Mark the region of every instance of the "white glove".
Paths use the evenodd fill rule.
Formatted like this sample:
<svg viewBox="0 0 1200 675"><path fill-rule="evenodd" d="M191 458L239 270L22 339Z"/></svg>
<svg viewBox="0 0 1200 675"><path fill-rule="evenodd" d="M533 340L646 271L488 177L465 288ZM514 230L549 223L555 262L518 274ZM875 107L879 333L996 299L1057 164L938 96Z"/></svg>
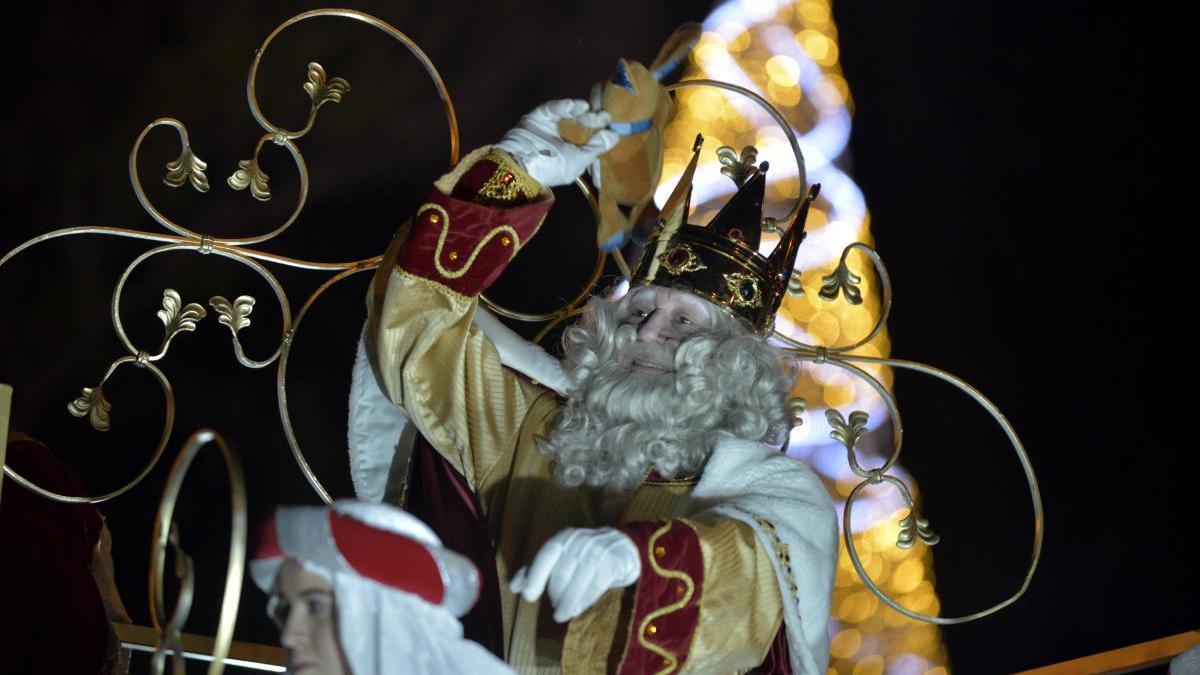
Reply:
<svg viewBox="0 0 1200 675"><path fill-rule="evenodd" d="M594 529L566 529L551 537L542 547L531 564L518 570L510 582L510 591L520 593L527 602L536 602L548 588L549 598L555 609L553 617L559 624L573 619L593 604L608 590L628 586L639 578L641 570L640 556L635 544L628 536L611 527Z"/></svg>
<svg viewBox="0 0 1200 675"><path fill-rule="evenodd" d="M550 187L569 184L582 174L598 157L616 145L620 137L614 132L605 128L611 120L606 111L591 111L588 102L580 100L564 99L545 103L523 117L516 127L509 131L495 147L508 153L521 163L530 176L542 185ZM586 127L597 129L594 135L582 146L575 145L561 138L557 124L564 119L571 119Z"/></svg>

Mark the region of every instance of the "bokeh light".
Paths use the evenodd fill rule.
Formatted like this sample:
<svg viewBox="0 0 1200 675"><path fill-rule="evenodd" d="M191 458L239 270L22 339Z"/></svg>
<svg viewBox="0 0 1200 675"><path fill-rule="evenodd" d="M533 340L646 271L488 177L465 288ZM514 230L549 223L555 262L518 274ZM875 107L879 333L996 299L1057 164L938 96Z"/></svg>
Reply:
<svg viewBox="0 0 1200 675"><path fill-rule="evenodd" d="M837 30L828 0L732 0L711 12L683 79L711 78L742 86L763 96L783 115L805 154L808 183L822 183L821 195L809 214L806 239L797 257L805 294L786 296L775 329L789 337L812 345L837 346L853 344L868 335L880 317L879 283L869 258L857 252L848 255L848 268L860 278L861 304L819 298L824 276L833 273L846 246L854 242L872 243L870 216L860 189L836 163L846 147L854 107L850 87L841 71ZM699 132L706 140L693 185L692 222L705 223L736 188L720 173L714 150L721 145L757 147L759 161L770 161L764 213L779 218L790 210L803 190L785 131L755 104L741 96L713 88L693 87L677 90L677 115L665 131L664 175L655 197L661 205L689 160L692 141ZM830 673L873 675L892 673L946 675L946 653L937 627L907 618L876 598L856 575L843 544L838 562L832 608ZM858 409L869 413L868 434L859 445L861 462L869 469L891 452L891 422L881 396L867 383L834 366L809 364L803 366L790 394L807 400L802 426L791 433L788 453L807 460L825 479L831 495L839 506L861 481L847 466L845 449L830 437L824 410L833 407L845 416ZM931 551L925 546L897 549L898 520L908 514L896 491L875 486L862 490L855 502L851 526L861 562L875 584L909 609L936 615L940 603L934 590ZM888 355L891 341L885 329L854 353L874 358ZM877 364L855 364L890 389L893 371ZM916 486L899 466L891 471L907 482L917 496ZM768 252L778 238L765 235L761 249Z"/></svg>

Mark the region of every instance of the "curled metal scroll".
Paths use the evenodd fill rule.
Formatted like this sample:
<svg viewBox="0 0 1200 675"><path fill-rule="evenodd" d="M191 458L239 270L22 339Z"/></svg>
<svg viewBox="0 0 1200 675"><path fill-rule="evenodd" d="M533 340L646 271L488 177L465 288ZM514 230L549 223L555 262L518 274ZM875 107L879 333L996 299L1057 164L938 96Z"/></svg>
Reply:
<svg viewBox="0 0 1200 675"><path fill-rule="evenodd" d="M847 345L826 347L807 344L775 330L772 336L790 347L787 351L792 359L841 368L869 385L885 403L892 425L893 448L886 460L876 468L864 468L858 460L855 445L865 431L868 414L860 411L852 413L848 422L834 410L826 411L834 430L831 435L845 445L850 469L862 479L847 498L843 515L843 536L851 564L870 591L889 606L908 617L940 625L951 625L969 622L992 614L1014 603L1027 590L1039 561L1043 540L1044 519L1040 490L1026 451L1012 426L996 406L979 391L958 377L928 365L905 360L849 354L854 350L866 344L879 334L890 312L892 301L891 283L885 267L877 252L865 244L855 243L844 248L836 270L824 278L819 297L830 302L842 296L854 305L862 301L857 285L861 280L848 269L847 258L851 250L860 249L870 259L879 278L882 297L881 316L867 336ZM909 514L901 522L901 534L896 546L907 548L919 540L929 545L936 544L938 540L919 513L909 490L902 480L886 474L898 460L903 440L903 426L895 399L883 383L855 363L871 364L911 370L935 377L965 392L991 416L1004 432L1024 471L1034 512L1034 538L1030 563L1019 589L1006 599L986 609L959 617L938 617L907 609L881 590L870 577L858 556L851 530L851 517L854 502L867 485L886 483L897 489L908 506Z"/></svg>
<svg viewBox="0 0 1200 675"><path fill-rule="evenodd" d="M139 256L125 268L114 289L112 300L112 316L115 330L119 338L129 351L135 354L139 353L126 334L120 316L119 308L124 286L134 269L148 259L161 253L184 250L194 250L194 245L190 242L167 244L150 250ZM282 336L286 336L291 324L290 306L283 288L276 278L262 265L248 257L241 254L241 248L221 246L214 244L208 252L246 265L259 274L270 286L280 304L282 316ZM270 357L263 361L256 361L246 357L237 336L238 331L250 322L243 315L240 320L220 321L230 327L233 337L236 359L244 366L251 368L261 368L273 363L282 351L283 340ZM217 296L209 302L215 305L221 304L212 301L225 299ZM213 307L225 318L222 307ZM164 354L160 354L149 358L156 360Z"/></svg>
<svg viewBox="0 0 1200 675"><path fill-rule="evenodd" d="M452 167L459 160L459 137L456 116L451 98L439 73L427 55L405 34L381 19L366 13L348 9L318 9L299 14L287 20L274 29L256 50L247 81L247 98L252 115L269 135L279 135L286 139L296 139L306 134L311 129L313 117L321 104L315 97L312 110L305 128L299 131L289 131L270 122L262 112L255 92L257 73L262 57L268 46L283 30L301 21L319 17L336 17L359 21L382 31L401 43L421 64L433 82L446 113L450 137L449 163Z"/></svg>
<svg viewBox="0 0 1200 675"><path fill-rule="evenodd" d="M167 649L174 650L174 668L176 673L182 672L182 650L180 635L190 609L193 587L192 563L180 546L178 531L172 520L181 487L193 460L205 446L213 443L222 455L229 483L231 512L230 549L218 625L212 649L212 661L207 671L208 675L221 675L231 642L238 609L246 554L247 506L244 473L239 459L219 434L209 429L199 429L188 438L168 474L154 524L150 557L149 592L152 625L159 634L159 647L153 659L156 672L160 673ZM168 621L163 623L166 616L163 582L167 545L176 548L177 575L181 581L180 595Z"/></svg>
<svg viewBox="0 0 1200 675"><path fill-rule="evenodd" d="M115 491L96 497L75 497L44 490L5 465L4 472L17 482L45 497L59 501L97 503L123 494L146 477L160 458L168 440L174 418L174 400L169 382L153 363L165 356L172 339L179 333L192 331L208 311L196 303L185 304L172 290L166 294L160 315L167 333L157 354L137 349L125 332L119 311L123 287L133 270L148 258L168 251L187 250L230 258L254 269L271 287L280 304L283 320L281 345L264 361L246 357L237 332L248 325L254 298L236 295L232 301L218 295L208 300L220 323L231 330L236 360L247 368L262 368L286 357L287 345L295 333L287 297L277 279L258 261L317 271L342 272L321 286L304 308L333 283L350 274L375 267L381 256L346 262L323 262L298 259L244 247L276 237L294 222L305 205L309 182L308 169L294 141L306 135L313 127L318 109L327 103L339 102L350 90L349 83L339 77L328 77L320 64L309 62L305 89L312 101L305 127L294 132L272 124L262 112L255 93L257 70L267 47L282 30L300 21L321 16L339 17L368 24L402 43L420 63L435 85L446 114L450 139L450 165L457 163L459 155L459 134L454 109L442 78L423 51L402 32L374 16L353 10L323 9L298 14L275 28L256 51L247 81L247 98L251 113L266 133L257 140L251 159L243 160L228 182L233 189L249 188L254 197L263 201L270 197L266 174L258 167L258 157L268 140L288 150L298 171L300 184L297 204L284 222L267 233L243 238L219 238L199 233L167 217L154 206L144 190L138 168L139 153L146 136L159 126L175 129L181 146L179 157L167 164L164 183L173 188L189 184L202 194L210 189L206 163L197 155L183 122L170 118L155 119L140 132L129 154L128 169L134 193L148 216L174 234L162 234L112 227L84 227L64 228L33 237L0 257L0 267L30 247L55 238L86 234L107 235L155 242L161 245L139 256L125 269L114 290L111 307L113 324L119 338L133 356L116 359L99 386L88 388L69 406L72 414L89 417L98 431L107 428L110 405L103 395L102 385L117 367L131 362L153 373L162 384L167 401L163 436L149 463L132 481ZM285 410L285 399L280 378L280 397L286 431L301 468L323 498L329 497L312 474L296 444Z"/></svg>
<svg viewBox="0 0 1200 675"><path fill-rule="evenodd" d="M49 490L37 485L6 464L3 471L8 477L30 490L42 496L55 501L67 503L86 503L95 504L110 500L127 492L143 480L157 464L169 440L173 426L175 405L172 388L166 376L152 363L141 357L128 356L116 359L109 367L101 381L92 391L102 391L102 386L120 366L131 363L151 373L157 379L163 390L165 406L165 421L159 442L150 459L134 478L116 490L95 497L84 497L62 494ZM93 427L100 428L93 418ZM93 400L92 405L99 404L98 400Z"/></svg>
<svg viewBox="0 0 1200 675"><path fill-rule="evenodd" d="M783 115L770 103L760 95L744 87L723 81L707 79L690 79L680 81L664 88L670 93L683 88L705 86L717 88L739 94L753 101L771 116L783 131L788 141L796 161L801 188L796 203L783 218L774 220L781 222L792 222L805 198L807 184L806 165L794 131Z"/></svg>
<svg viewBox="0 0 1200 675"><path fill-rule="evenodd" d="M820 352L838 355L845 354L865 345L874 339L882 331L891 312L893 301L890 277L880 256L873 248L859 242L855 242L845 247L840 257L838 266L833 273L823 278L824 285L818 296L829 302L844 294L850 304L860 304L861 294L856 286L861 280L849 269L848 256L854 250L862 251L870 260L880 281L881 297L880 315L871 330L863 337L850 344L837 346L824 346L808 344L775 330L771 336L791 347L815 353Z"/></svg>
<svg viewBox="0 0 1200 675"><path fill-rule="evenodd" d="M927 615L904 608L889 596L882 592L870 578L859 559L851 537L850 524L853 501L865 486L891 477L882 475L898 454L898 446L889 462L882 467L857 474L867 478L854 488L847 500L844 510L843 534L852 564L868 588L889 606L908 617L941 625L951 625L964 623L988 616L1012 604L1024 594L1030 584L1040 558L1044 535L1044 517L1040 490L1029 457L1011 424L995 404L975 388L956 376L931 366L906 360L861 356L843 356L846 360L884 365L924 373L948 383L966 393L987 412L1002 429L1016 454L1026 479L1034 514L1034 538L1030 562L1020 587L1008 598L986 609L959 617L942 617ZM910 517L921 527L920 519L913 507L912 499L902 482L892 478L889 482L897 485L910 508ZM915 524L902 521L901 546L905 535ZM875 380L859 369L854 369L862 377Z"/></svg>
<svg viewBox="0 0 1200 675"><path fill-rule="evenodd" d="M208 191L207 178L203 171L207 166L196 157L184 125L181 121L171 118L160 118L148 124L138 136L130 153L128 167L131 182L136 197L148 215L161 225L180 235L194 239L203 239L203 235L173 221L155 207L144 191L137 166L141 145L151 130L161 126L176 128L182 147L180 157L168 165L168 177L163 181L174 188L184 184L177 176L190 166L190 182L201 192ZM284 222L273 230L264 234L238 238L209 238L214 242L237 245L257 244L270 239L286 230L297 219L305 204L309 188L309 176L307 167L298 149L291 140L267 134L260 138L255 148L253 162L257 168L257 158L266 141L272 140L289 151L298 172L300 184L297 202L291 213Z"/></svg>
<svg viewBox="0 0 1200 675"><path fill-rule="evenodd" d="M312 305L329 287L346 278L360 272L376 269L378 265L378 258L373 264L369 262L343 271L326 281L311 294L299 311L291 328L283 343L278 365L276 386L278 406L287 441L295 459L304 476L323 501L328 504L332 503L332 497L314 473L297 441L287 406L286 379L288 359L295 335L304 317Z"/></svg>

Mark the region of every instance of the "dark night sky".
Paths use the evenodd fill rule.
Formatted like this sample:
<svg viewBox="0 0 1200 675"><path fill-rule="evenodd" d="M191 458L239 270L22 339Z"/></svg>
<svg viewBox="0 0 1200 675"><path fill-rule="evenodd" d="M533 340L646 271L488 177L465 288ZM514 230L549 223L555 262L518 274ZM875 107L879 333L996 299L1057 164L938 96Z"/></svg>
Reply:
<svg viewBox="0 0 1200 675"><path fill-rule="evenodd" d="M1046 510L1046 540L1041 566L1026 596L1000 615L942 632L958 673L1011 672L1193 629L1198 598L1180 550L1197 512L1173 452L1186 419L1169 383L1178 359L1155 363L1146 356L1181 320L1157 306L1173 287L1151 242L1162 217L1150 212L1157 165L1149 154L1167 135L1157 126L1157 55L1081 2L1054 3L1052 11L1027 4L837 2L842 63L856 102L849 166L871 209L874 234L897 291L890 328L895 356L931 363L962 376L993 398L1020 432L1040 477ZM148 140L140 166L155 202L211 233L258 232L284 217L296 193L294 172L281 152L263 156L277 198L264 207L220 184L259 136L245 106L244 81L253 50L279 21L313 4L265 2L217 12L206 3L157 3L127 14L47 6L3 27L8 92L3 112L5 225L0 228L0 251L53 228L89 224L156 231L133 197L125 170L130 146L144 125L160 115L184 120L214 185L207 197L159 187L158 168L178 151L165 130ZM290 30L271 50L261 72L268 115L294 126L307 108L298 91L307 61L317 60L355 87L342 105L324 108L313 133L300 143L313 177L309 205L295 227L262 249L329 262L374 256L446 161L446 131L430 85L399 46L365 28L329 22ZM48 441L92 490L110 490L143 463L158 434L162 398L137 372L121 371L111 386L114 430L100 437L63 410L122 350L107 317L112 288L123 268L148 245L110 238L76 237L37 247L0 269L0 380L16 385L14 425ZM436 62L457 105L464 151L499 137L525 111L545 99L583 95L619 55L649 58L676 23L704 18L705 3L608 3L363 5L409 34ZM920 480L930 517L946 540L934 554L944 611L974 610L1013 591L1028 557L1030 510L1015 463L983 416L935 385L900 377L897 386L908 434L903 461ZM247 371L232 360L227 333L209 318L196 333L180 336L162 365L175 389L179 408L169 454L196 428L209 424L226 434L246 463L254 518L276 503L314 500L291 459L275 412L273 372ZM291 359L289 395L300 441L334 494L350 494L344 461L344 399L366 277L335 286L306 318ZM136 270L121 306L134 342L157 348L160 289L174 286L190 301L248 293L261 299L244 337L248 354L260 359L278 344L280 315L262 281L233 263L169 253ZM179 518L185 546L198 558L201 596L216 596L227 509L222 469L215 455L200 457L190 476ZM117 542L118 581L136 620L147 623L144 580L152 515L169 459L137 489L103 507ZM590 230L573 228L568 205L541 250L585 254ZM247 591L237 636L262 643L273 639L257 591ZM294 310L326 276L281 270ZM215 609L202 603L188 630L212 634Z"/></svg>

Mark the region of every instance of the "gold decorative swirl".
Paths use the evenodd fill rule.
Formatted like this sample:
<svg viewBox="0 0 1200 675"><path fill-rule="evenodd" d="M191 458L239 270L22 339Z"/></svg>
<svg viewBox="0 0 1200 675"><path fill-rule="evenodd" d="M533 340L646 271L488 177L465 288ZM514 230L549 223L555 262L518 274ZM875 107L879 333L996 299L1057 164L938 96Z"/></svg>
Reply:
<svg viewBox="0 0 1200 675"><path fill-rule="evenodd" d="M256 93L256 85L259 65L270 44L282 31L295 24L312 18L333 17L362 22L385 33L402 44L419 62L433 82L444 109L450 133L450 166L457 164L459 157L459 137L456 117L449 93L440 75L428 57L408 36L377 17L356 10L328 8L305 11L290 18L275 28L264 40L255 52L246 87L248 101L251 113L260 126L270 134L279 134L288 139L298 138L306 134L313 124L317 105L314 105L305 128L300 131L288 131L268 121L260 108ZM342 80L346 87L342 94L349 91L349 84ZM311 63L309 72L311 81L312 72ZM341 78L332 78L331 83Z"/></svg>
<svg viewBox="0 0 1200 675"><path fill-rule="evenodd" d="M899 521L900 529L897 540L897 547L901 549L910 549L914 543L914 535L927 545L935 545L940 542L940 537L930 529L928 520L923 518L914 510L910 510L909 514Z"/></svg>
<svg viewBox="0 0 1200 675"><path fill-rule="evenodd" d="M719 80L705 79L689 79L680 81L665 87L666 92L675 92L680 89L690 87L711 87L735 93L751 100L773 118L783 132L797 163L798 180L801 186L807 186L806 166L794 129L784 116L770 103L760 95L744 87ZM806 192L802 189L796 202L786 215L777 218L777 222L792 222L804 201Z"/></svg>
<svg viewBox="0 0 1200 675"><path fill-rule="evenodd" d="M867 431L866 425L869 420L869 414L864 411L855 411L851 413L848 423L837 409L830 408L826 412L826 417L832 429L830 436L839 441L851 452Z"/></svg>
<svg viewBox="0 0 1200 675"><path fill-rule="evenodd" d="M120 357L112 363L93 391L98 391L119 367L128 364L136 364L139 370L146 371L155 377L161 385L165 400L165 420L159 443L150 459L136 476L123 486L111 492L93 497L60 494L44 488L32 482L8 465L3 466L3 473L9 478L41 496L57 502L78 504L83 503L97 504L112 499L125 493L141 482L156 465L170 437L174 419L174 399L170 384L165 375L150 360L132 356ZM90 389L84 389L84 396L69 405L69 409L75 415L74 406L85 405ZM76 415L93 414L90 410ZM107 424L107 414L103 420ZM107 406L103 412L107 413Z"/></svg>

